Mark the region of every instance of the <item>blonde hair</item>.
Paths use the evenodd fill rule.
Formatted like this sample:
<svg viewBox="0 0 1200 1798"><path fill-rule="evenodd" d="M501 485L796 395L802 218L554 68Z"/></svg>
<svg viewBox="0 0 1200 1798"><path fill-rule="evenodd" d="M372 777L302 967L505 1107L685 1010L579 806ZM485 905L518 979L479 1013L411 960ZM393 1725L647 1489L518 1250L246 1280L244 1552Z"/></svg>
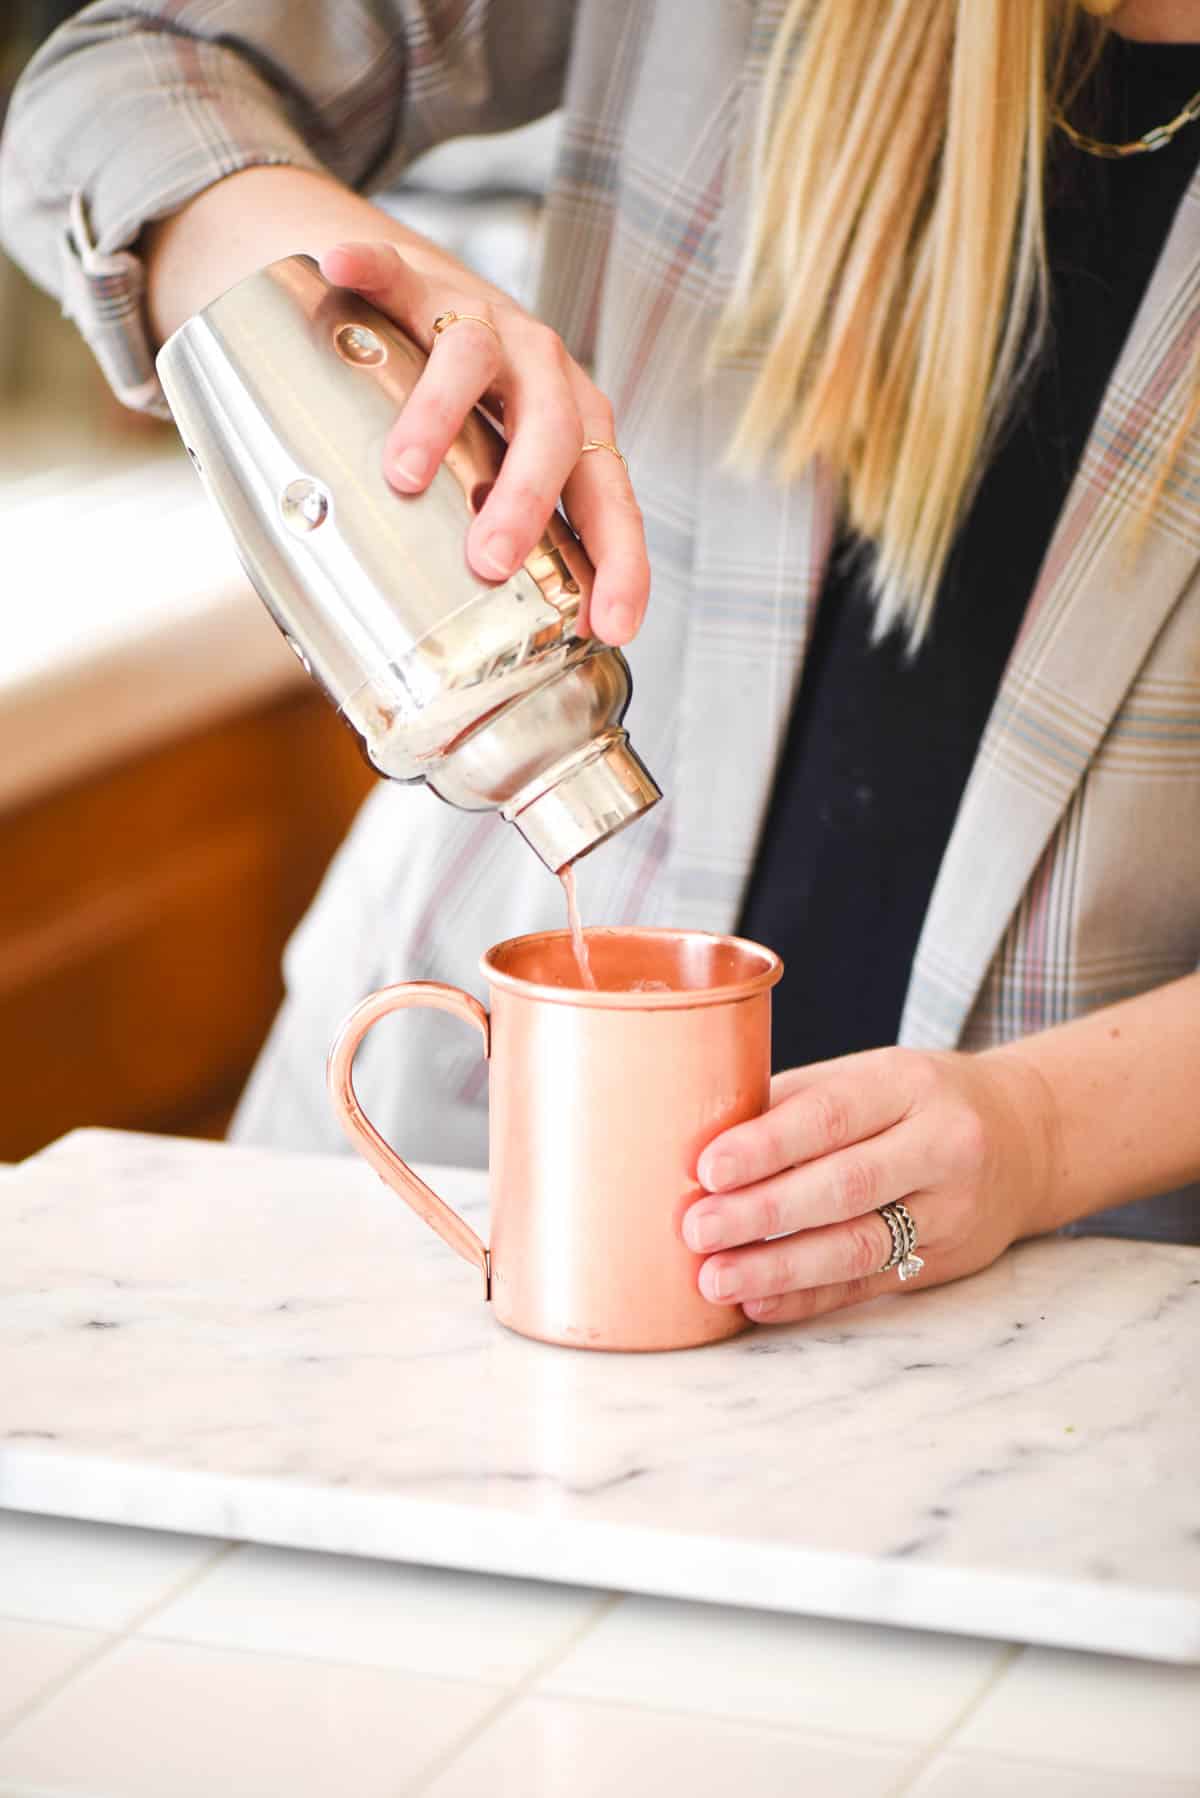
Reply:
<svg viewBox="0 0 1200 1798"><path fill-rule="evenodd" d="M757 370L730 454L743 467L771 459L786 478L820 457L841 477L846 522L870 544L878 635L899 622L916 644L928 628L942 571L989 448L1043 334L1048 296L1043 217L1044 147L1078 45L1101 30L1070 0L787 0L769 59L754 158L753 214L741 271L713 347L718 360L755 360Z"/></svg>

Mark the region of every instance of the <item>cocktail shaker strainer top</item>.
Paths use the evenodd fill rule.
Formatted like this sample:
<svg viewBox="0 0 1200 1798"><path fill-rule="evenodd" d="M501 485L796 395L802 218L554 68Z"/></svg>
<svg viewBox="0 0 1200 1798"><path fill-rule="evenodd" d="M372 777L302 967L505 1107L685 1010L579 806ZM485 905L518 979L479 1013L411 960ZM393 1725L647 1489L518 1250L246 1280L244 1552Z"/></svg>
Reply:
<svg viewBox="0 0 1200 1798"><path fill-rule="evenodd" d="M647 811L661 794L620 726L632 692L628 665L619 652L575 633L593 576L586 554L561 513L555 513L538 545L508 581L486 584L466 563L465 542L475 509L499 470L504 441L479 410L470 415L424 494L400 496L384 480L381 452L389 429L425 365L425 355L400 328L352 291L331 286L308 256L291 256L249 276L175 331L157 356L161 382L188 452L230 528L247 574L292 648L356 734L375 769L402 782L425 780L442 799L467 810L499 809L555 873Z"/></svg>

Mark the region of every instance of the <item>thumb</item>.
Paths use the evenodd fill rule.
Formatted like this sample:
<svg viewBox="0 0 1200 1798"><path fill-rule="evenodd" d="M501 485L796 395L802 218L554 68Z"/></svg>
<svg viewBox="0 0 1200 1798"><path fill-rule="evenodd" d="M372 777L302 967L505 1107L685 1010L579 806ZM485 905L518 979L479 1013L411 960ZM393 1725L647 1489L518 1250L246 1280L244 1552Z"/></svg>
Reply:
<svg viewBox="0 0 1200 1798"><path fill-rule="evenodd" d="M320 272L334 285L352 288L399 322L409 325L417 322L424 293L424 280L401 256L395 246L382 242L351 242L336 245L326 250L319 259Z"/></svg>

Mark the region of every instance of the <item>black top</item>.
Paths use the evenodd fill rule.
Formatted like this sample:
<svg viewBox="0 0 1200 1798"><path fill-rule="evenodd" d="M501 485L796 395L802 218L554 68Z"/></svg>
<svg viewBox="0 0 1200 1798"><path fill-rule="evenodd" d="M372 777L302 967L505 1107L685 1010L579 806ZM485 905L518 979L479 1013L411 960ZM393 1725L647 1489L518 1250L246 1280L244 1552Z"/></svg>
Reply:
<svg viewBox="0 0 1200 1798"><path fill-rule="evenodd" d="M1200 121L1186 126L1164 150L1116 162L1083 154L1056 133L1047 220L1053 319L1048 344L975 496L942 581L930 633L914 658L898 632L872 647L870 605L862 561L843 546L830 563L739 928L782 954L787 968L774 1005L774 1064L779 1069L894 1041L923 919L962 793L1029 596L1100 400L1200 151ZM1170 119L1200 86L1200 45L1129 44L1115 37L1071 118L1095 136L1122 142Z"/></svg>

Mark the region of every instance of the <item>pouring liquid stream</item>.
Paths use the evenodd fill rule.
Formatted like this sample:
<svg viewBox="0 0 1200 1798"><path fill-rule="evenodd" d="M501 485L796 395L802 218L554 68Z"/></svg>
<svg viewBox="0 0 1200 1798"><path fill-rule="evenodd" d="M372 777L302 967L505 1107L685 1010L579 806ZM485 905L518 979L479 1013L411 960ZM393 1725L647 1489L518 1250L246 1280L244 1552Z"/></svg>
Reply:
<svg viewBox="0 0 1200 1798"><path fill-rule="evenodd" d="M578 905L574 864L568 864L559 874L566 898L568 920L574 956L581 983L588 990L597 991L597 983L591 966L589 950L584 936Z"/></svg>
<svg viewBox="0 0 1200 1798"><path fill-rule="evenodd" d="M559 875L566 896L568 920L573 952L580 983L587 991L598 991L599 987L591 963L589 947L584 936L578 905L574 866L569 864ZM669 981L651 978L638 978L605 990L637 992L664 992L672 990Z"/></svg>

